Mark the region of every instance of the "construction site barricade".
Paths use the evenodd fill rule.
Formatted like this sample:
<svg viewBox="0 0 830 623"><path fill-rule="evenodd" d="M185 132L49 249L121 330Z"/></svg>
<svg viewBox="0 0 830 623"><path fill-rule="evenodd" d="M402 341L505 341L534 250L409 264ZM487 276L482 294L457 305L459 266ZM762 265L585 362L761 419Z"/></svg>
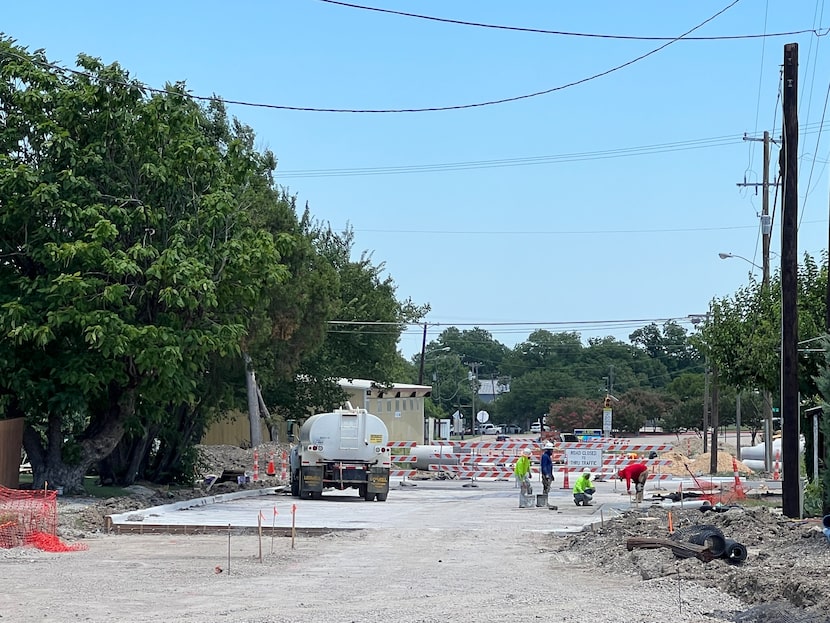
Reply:
<svg viewBox="0 0 830 623"><path fill-rule="evenodd" d="M76 551L88 548L85 544L66 545L56 536L57 524L57 492L53 490L44 490L26 491L7 488L0 486L0 548L7 549L24 546L32 546L45 551L56 552Z"/></svg>

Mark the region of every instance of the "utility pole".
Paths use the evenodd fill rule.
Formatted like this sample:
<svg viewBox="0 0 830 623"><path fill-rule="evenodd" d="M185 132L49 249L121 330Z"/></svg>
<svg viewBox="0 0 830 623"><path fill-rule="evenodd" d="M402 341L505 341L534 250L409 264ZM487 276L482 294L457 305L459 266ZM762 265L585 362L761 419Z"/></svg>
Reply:
<svg viewBox="0 0 830 623"><path fill-rule="evenodd" d="M426 346L427 330L427 323L424 323L423 327L423 331L422 344L420 356L420 363L419 370L418 385L423 385L424 369L424 363Z"/></svg>
<svg viewBox="0 0 830 623"><path fill-rule="evenodd" d="M704 381L704 401L703 424L703 453L705 454L708 450L708 438L709 414L711 402L710 397L710 369L708 355L705 358Z"/></svg>
<svg viewBox="0 0 830 623"><path fill-rule="evenodd" d="M769 179L770 167L770 135L768 131L763 132L763 178L761 183L737 183L738 187L756 187L756 192L759 185L762 189L762 212L761 217L762 243L762 292L769 292L770 264L770 249L772 225L772 220L769 211L769 193L770 183ZM768 473L772 472L773 466L771 435L773 429L772 416L772 399L770 389L762 389L762 411L766 429L768 433L769 440L765 440L765 469ZM744 140L755 141L760 140L744 136ZM827 296L830 297L830 289ZM830 319L827 326L830 327Z"/></svg>
<svg viewBox="0 0 830 623"><path fill-rule="evenodd" d="M742 414L741 395L742 393L739 387L736 393L736 456L737 460L741 461L741 418Z"/></svg>
<svg viewBox="0 0 830 623"><path fill-rule="evenodd" d="M712 410L711 417L712 433L710 455L710 474L716 474L718 471L718 448L719 418L719 398L720 400L717 366L712 371Z"/></svg>
<svg viewBox="0 0 830 623"><path fill-rule="evenodd" d="M781 241L782 332L781 337L781 393L780 410L782 421L782 510L784 515L790 518L798 518L800 514L799 435L798 346L797 271L798 267L797 248L798 206L798 125L797 102L798 74L798 43L784 45L782 110L783 109L783 135L780 162L783 178ZM766 441L771 447L771 440Z"/></svg>

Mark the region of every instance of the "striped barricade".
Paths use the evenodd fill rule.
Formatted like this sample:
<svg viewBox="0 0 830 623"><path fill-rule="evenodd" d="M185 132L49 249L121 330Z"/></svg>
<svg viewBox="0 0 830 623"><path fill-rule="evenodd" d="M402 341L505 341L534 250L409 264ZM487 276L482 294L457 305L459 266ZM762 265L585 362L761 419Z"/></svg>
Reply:
<svg viewBox="0 0 830 623"><path fill-rule="evenodd" d="M400 477L404 479L417 475L417 470L413 468L410 464L416 461L416 457L411 455L403 454L393 455L390 458L391 464L390 473L390 477ZM390 442L386 445L391 448L413 448L417 446L417 442Z"/></svg>
<svg viewBox="0 0 830 623"><path fill-rule="evenodd" d="M459 465L430 465L430 471L443 471L452 473L458 477L463 478L485 478L490 477L495 478L508 479L513 476L513 469L469 466Z"/></svg>
<svg viewBox="0 0 830 623"><path fill-rule="evenodd" d="M623 467L633 462L633 459L628 459L616 457L603 458L603 466L616 466ZM645 464L651 468L660 466L671 465L673 461L669 459L640 459L635 462Z"/></svg>
<svg viewBox="0 0 830 623"><path fill-rule="evenodd" d="M535 442L521 441L505 441L503 442L461 442L455 446L457 447L468 448L475 450L521 450L525 448L538 448L539 444Z"/></svg>

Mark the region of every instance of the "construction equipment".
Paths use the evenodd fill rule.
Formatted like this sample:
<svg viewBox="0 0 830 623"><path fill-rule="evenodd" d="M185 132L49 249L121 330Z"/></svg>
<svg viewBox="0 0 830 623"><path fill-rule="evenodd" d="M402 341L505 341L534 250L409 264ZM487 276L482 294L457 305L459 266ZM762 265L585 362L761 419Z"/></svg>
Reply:
<svg viewBox="0 0 830 623"><path fill-rule="evenodd" d="M387 428L381 419L365 410L348 408L311 416L302 424L298 444L291 449L290 460L290 473L291 493L296 497L322 498L323 488L345 489L356 488L360 496L369 501L385 501L388 495L391 460Z"/></svg>

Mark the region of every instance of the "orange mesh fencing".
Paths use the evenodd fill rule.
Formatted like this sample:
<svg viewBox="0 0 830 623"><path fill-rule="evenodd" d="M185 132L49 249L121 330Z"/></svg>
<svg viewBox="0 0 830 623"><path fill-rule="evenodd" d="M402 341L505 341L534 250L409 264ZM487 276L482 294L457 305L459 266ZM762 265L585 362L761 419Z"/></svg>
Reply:
<svg viewBox="0 0 830 623"><path fill-rule="evenodd" d="M725 483L712 489L705 494L700 496L700 499L708 501L713 506L718 504L729 505L740 501L746 499L746 495L744 490L740 483L737 487L734 483Z"/></svg>
<svg viewBox="0 0 830 623"><path fill-rule="evenodd" d="M29 491L10 489L0 486L0 548L11 548L26 545L29 538L37 533L55 536L57 525L57 491L40 490L36 491Z"/></svg>

